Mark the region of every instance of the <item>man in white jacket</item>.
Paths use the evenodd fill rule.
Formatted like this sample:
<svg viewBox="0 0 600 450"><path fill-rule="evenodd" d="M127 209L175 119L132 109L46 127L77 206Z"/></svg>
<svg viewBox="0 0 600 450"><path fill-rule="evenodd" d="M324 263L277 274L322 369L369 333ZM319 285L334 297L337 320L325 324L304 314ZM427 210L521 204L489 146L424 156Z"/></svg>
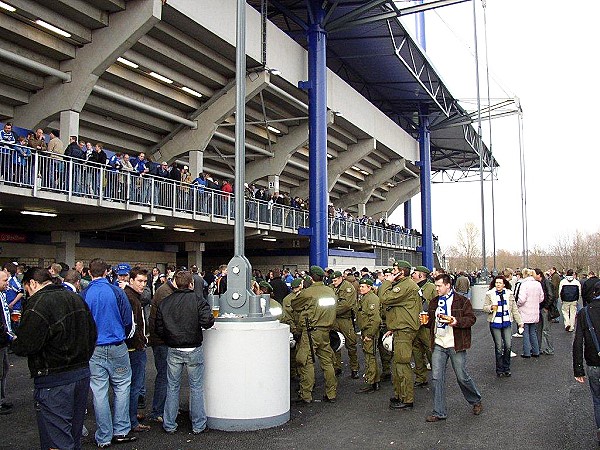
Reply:
<svg viewBox="0 0 600 450"><path fill-rule="evenodd" d="M568 269L566 273L566 277L560 282L558 294L562 304L562 311L565 327L565 331L569 332L573 332L575 328L575 322L577 310L577 303L581 297L581 286L579 281L574 277L574 273L572 269Z"/></svg>

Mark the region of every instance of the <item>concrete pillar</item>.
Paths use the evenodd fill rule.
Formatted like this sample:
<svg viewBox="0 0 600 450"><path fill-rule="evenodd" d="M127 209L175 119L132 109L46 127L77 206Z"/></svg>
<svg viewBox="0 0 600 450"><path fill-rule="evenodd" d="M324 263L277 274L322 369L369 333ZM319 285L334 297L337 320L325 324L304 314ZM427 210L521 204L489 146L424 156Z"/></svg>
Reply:
<svg viewBox="0 0 600 450"><path fill-rule="evenodd" d="M60 138L66 146L68 145L70 136L77 136L79 139L79 119L80 115L78 112L70 110L66 110L60 112Z"/></svg>
<svg viewBox="0 0 600 450"><path fill-rule="evenodd" d="M366 203L359 203L358 206L358 217L363 217L365 214L366 216Z"/></svg>
<svg viewBox="0 0 600 450"><path fill-rule="evenodd" d="M280 192L280 179L279 175L269 175L268 178L268 190L271 195L275 192Z"/></svg>
<svg viewBox="0 0 600 450"><path fill-rule="evenodd" d="M188 267L195 265L198 267L198 271L201 272L202 270L202 254L205 249L205 244L201 242L185 242L185 251L188 252Z"/></svg>
<svg viewBox="0 0 600 450"><path fill-rule="evenodd" d="M193 179L199 176L199 173L203 172L203 151L196 150L189 152L189 169Z"/></svg>
<svg viewBox="0 0 600 450"><path fill-rule="evenodd" d="M71 231L51 231L51 242L56 245L56 262L64 262L69 265L70 268L74 267L76 261L75 256L76 245L80 243L80 233Z"/></svg>

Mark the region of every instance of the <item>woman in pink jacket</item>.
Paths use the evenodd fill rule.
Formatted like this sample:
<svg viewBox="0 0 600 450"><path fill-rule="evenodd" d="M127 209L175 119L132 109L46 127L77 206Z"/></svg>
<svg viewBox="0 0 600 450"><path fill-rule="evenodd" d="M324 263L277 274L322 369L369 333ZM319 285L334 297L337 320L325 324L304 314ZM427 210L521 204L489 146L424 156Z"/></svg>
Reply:
<svg viewBox="0 0 600 450"><path fill-rule="evenodd" d="M540 315L539 306L544 300L544 296L541 284L532 277L535 273L532 269L523 268L522 273L523 279L515 289L518 309L524 324L523 343L523 353L520 355L524 358L539 357L539 345L537 337L537 325Z"/></svg>

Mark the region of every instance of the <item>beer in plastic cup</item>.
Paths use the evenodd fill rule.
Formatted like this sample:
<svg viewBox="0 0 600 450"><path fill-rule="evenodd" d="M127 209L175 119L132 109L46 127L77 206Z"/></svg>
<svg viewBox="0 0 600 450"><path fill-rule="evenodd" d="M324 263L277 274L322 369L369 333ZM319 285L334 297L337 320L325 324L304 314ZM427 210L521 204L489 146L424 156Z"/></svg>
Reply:
<svg viewBox="0 0 600 450"><path fill-rule="evenodd" d="M421 311L419 315L420 324L423 325L427 324L429 320L429 317L428 312L424 311Z"/></svg>
<svg viewBox="0 0 600 450"><path fill-rule="evenodd" d="M216 318L219 316L220 306L213 306L212 309L213 317Z"/></svg>
<svg viewBox="0 0 600 450"><path fill-rule="evenodd" d="M19 322L20 321L21 313L19 310L13 310L11 313L11 321L15 322Z"/></svg>

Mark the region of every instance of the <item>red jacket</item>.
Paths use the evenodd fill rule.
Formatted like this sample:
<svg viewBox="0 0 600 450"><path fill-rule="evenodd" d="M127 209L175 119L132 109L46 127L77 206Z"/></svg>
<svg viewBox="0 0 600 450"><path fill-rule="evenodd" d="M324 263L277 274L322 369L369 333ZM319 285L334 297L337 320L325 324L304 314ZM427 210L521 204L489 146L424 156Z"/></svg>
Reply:
<svg viewBox="0 0 600 450"><path fill-rule="evenodd" d="M470 300L459 294L454 292L450 315L456 318L457 324L453 326L454 346L456 352L469 349L471 345L471 327L475 324L476 320ZM430 301L428 313L430 319L427 325L430 329L430 345L433 350L435 339L435 322L434 318L438 303L438 295Z"/></svg>

